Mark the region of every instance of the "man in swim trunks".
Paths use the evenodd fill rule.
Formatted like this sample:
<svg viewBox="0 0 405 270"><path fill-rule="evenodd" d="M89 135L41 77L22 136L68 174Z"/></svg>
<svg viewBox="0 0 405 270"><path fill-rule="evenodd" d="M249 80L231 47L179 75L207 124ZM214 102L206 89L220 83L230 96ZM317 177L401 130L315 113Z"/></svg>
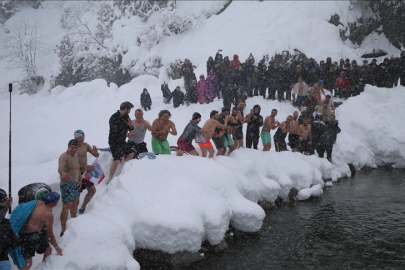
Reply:
<svg viewBox="0 0 405 270"><path fill-rule="evenodd" d="M67 151L60 156L59 160L59 164L58 171L60 175L60 190L61 190L63 206L60 218L62 227L61 235L62 237L66 229L66 223L70 212L72 218L75 218L77 215L77 210L79 202L79 192L82 183L79 159L77 151L79 144L77 140L73 139L69 141Z"/></svg>
<svg viewBox="0 0 405 270"><path fill-rule="evenodd" d="M287 115L286 121L282 122L279 126L274 136L273 137L275 145L276 151L279 152L284 151L288 151L286 144L285 139L287 135L290 131L290 122L292 121L292 117L290 114L288 117Z"/></svg>
<svg viewBox="0 0 405 270"><path fill-rule="evenodd" d="M300 149L303 153L304 155L308 155L310 150L310 146L312 145L312 138L311 125L309 124L310 120L309 117L305 117L301 126L300 124L299 131Z"/></svg>
<svg viewBox="0 0 405 270"><path fill-rule="evenodd" d="M210 114L210 119L206 121L206 122L203 127L205 131L204 136L207 141L211 140L211 138L214 138L214 132L215 134L215 139L213 139L217 147L217 149L224 148L222 135L224 134L227 127L227 123L229 119L230 116L228 115L225 116L225 124L221 124L218 120L219 118L218 111L213 110ZM210 153L209 159L213 157L213 154Z"/></svg>
<svg viewBox="0 0 405 270"><path fill-rule="evenodd" d="M233 139L233 137L237 128L242 124L234 118L238 116L241 118L241 116L239 112L237 107L234 107L227 123L228 126L224 135L224 148L228 147L229 149L228 155L236 149L236 144ZM222 124L225 124L225 119L226 115L229 115L230 108L228 107L224 107L218 121Z"/></svg>
<svg viewBox="0 0 405 270"><path fill-rule="evenodd" d="M326 94L325 99L321 100L319 103L319 105L322 105L325 101L328 102L329 108L329 110L331 110L333 115L334 113L335 115L335 106L333 100L331 99L331 95L327 95Z"/></svg>
<svg viewBox="0 0 405 270"><path fill-rule="evenodd" d="M294 152L299 152L299 132L298 115L298 111L294 111L292 120L290 123L290 130L288 138L289 142L289 145L293 153Z"/></svg>
<svg viewBox="0 0 405 270"><path fill-rule="evenodd" d="M94 167L90 165L87 165L87 153L91 154L98 159L99 155L98 150L95 145L91 146L85 142L84 143L85 135L82 130L76 130L74 133L74 137L79 143L77 152L79 160L81 175L87 171L94 171ZM80 193L86 189L88 191L85 197L81 206L78 211L79 214L83 214L85 210L87 205L96 192L96 189L93 182L81 180L82 183L81 188L79 191Z"/></svg>
<svg viewBox="0 0 405 270"><path fill-rule="evenodd" d="M238 104L239 114L240 112L239 116L237 116L236 120L240 122L241 125L236 128L235 136L236 138L237 148L243 148L243 137L244 139L243 132L243 124L246 123L250 122L250 118L253 114L253 109L245 118L244 115L244 108L246 107L246 103L244 101L240 101Z"/></svg>
<svg viewBox="0 0 405 270"><path fill-rule="evenodd" d="M21 269L25 270L30 269L32 265L32 258L36 252L40 254L44 254L43 263L52 252L52 249L49 244L49 242L53 245L58 255L62 255L63 250L58 245L53 232L53 224L54 218L51 209L57 205L60 197L58 193L54 192L50 192L45 197L44 201L38 201L35 207L24 226L20 230L19 234L21 242L21 253L25 260L25 266ZM46 235L40 233L44 225L46 228Z"/></svg>
<svg viewBox="0 0 405 270"><path fill-rule="evenodd" d="M270 151L271 147L271 136L270 131L276 129L280 124L279 122L275 120L275 116L276 116L278 112L276 108L271 111L271 115L266 117L263 125L261 133L261 137L263 145L263 151Z"/></svg>
<svg viewBox="0 0 405 270"><path fill-rule="evenodd" d="M184 151L185 152L192 155L199 156L198 152L196 150L192 144L192 140L196 138L197 132L199 132L201 129L198 125L201 120L201 116L199 113L195 112L192 116L192 118L188 124L186 126L182 134L179 138L177 142L178 148L177 154L178 156L182 156Z"/></svg>
<svg viewBox="0 0 405 270"><path fill-rule="evenodd" d="M147 130L152 131L152 127L150 123L143 118L143 112L141 109L137 109L136 111L135 109L135 120L132 121L134 130L135 131L135 135L128 137L128 143L132 149L133 148L136 151L135 156L136 157L141 153L143 153L148 152L147 145L144 141L146 133Z"/></svg>
<svg viewBox="0 0 405 270"><path fill-rule="evenodd" d="M126 137L132 137L135 133L132 121L129 116L130 111L134 107L132 103L127 101L120 104L120 109L110 117L109 122L109 134L108 141L111 151L113 158L113 162L110 168L109 178L107 184L111 181L121 160L122 157L126 156L126 161L132 160L135 154L128 143L126 141Z"/></svg>
<svg viewBox="0 0 405 270"><path fill-rule="evenodd" d="M153 151L156 155L163 154L171 155L171 152L169 144L167 140L167 137L169 133L175 136L177 135L177 131L174 123L168 119L172 116L168 110L161 110L158 116L159 118L155 120L152 125L152 147Z"/></svg>

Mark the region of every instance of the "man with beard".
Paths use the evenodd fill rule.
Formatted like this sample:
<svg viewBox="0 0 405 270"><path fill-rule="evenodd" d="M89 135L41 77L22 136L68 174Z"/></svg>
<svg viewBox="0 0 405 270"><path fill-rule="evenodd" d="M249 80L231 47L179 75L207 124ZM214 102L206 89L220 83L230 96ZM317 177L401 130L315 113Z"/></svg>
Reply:
<svg viewBox="0 0 405 270"><path fill-rule="evenodd" d="M135 106L127 100L120 105L120 109L110 117L109 122L110 127L108 140L113 158L113 162L110 168L109 178L107 184L111 181L114 175L118 165L120 163L123 156L127 156L126 161L130 160L134 158L134 152L126 141L126 137L130 137L135 135L133 124L129 116L130 111Z"/></svg>
<svg viewBox="0 0 405 270"><path fill-rule="evenodd" d="M288 117L287 115L286 121L282 122L279 126L273 138L274 140L275 145L276 149L277 152L286 151L288 151L287 148L286 144L285 139L287 135L290 131L290 124L292 120L292 116L290 114Z"/></svg>
<svg viewBox="0 0 405 270"><path fill-rule="evenodd" d="M271 115L266 117L262 128L261 135L263 146L263 151L270 151L271 147L271 137L270 130L273 130L277 128L280 124L279 122L275 120L275 116L277 115L277 111L278 110L274 109L271 111Z"/></svg>
<svg viewBox="0 0 405 270"><path fill-rule="evenodd" d="M290 130L288 138L289 142L289 145L293 153L294 152L298 152L299 150L299 130L298 115L298 111L294 111L292 120L290 124Z"/></svg>
<svg viewBox="0 0 405 270"><path fill-rule="evenodd" d="M229 155L234 149L235 151L235 144L232 137L233 132L234 128L240 126L240 123L236 121L233 115L230 115L230 108L228 107L223 107L220 115L218 120L221 124L225 124L225 117L229 115L229 118L227 124L228 127L225 130L225 132L223 138L224 144L224 148L223 152L225 153L227 146L229 149ZM237 109L236 111L236 115L235 116L239 113Z"/></svg>
<svg viewBox="0 0 405 270"><path fill-rule="evenodd" d="M251 148L253 144L253 148L257 150L257 146L259 141L260 135L260 127L263 126L263 118L260 114L261 107L259 105L255 105L253 108L253 114L250 118L250 120L247 126L246 137L246 148Z"/></svg>

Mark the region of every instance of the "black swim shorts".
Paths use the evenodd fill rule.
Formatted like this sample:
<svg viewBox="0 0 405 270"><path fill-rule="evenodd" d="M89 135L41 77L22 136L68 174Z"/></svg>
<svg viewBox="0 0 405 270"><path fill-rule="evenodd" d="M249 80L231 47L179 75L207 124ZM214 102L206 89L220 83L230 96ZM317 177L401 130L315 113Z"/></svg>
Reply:
<svg viewBox="0 0 405 270"><path fill-rule="evenodd" d="M224 141L224 137L223 135L219 137L212 137L212 139L217 149L224 148L225 148Z"/></svg>
<svg viewBox="0 0 405 270"><path fill-rule="evenodd" d="M21 233L19 234L21 242L21 252L24 259L28 259L33 257L35 256L35 252L39 254L43 254L49 247L49 243L45 230L40 231L42 232L25 233Z"/></svg>

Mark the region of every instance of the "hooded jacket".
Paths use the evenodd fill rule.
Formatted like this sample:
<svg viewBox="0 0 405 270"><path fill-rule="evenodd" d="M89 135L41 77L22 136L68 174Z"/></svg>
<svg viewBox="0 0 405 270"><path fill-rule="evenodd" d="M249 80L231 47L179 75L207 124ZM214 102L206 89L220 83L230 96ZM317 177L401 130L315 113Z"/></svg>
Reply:
<svg viewBox="0 0 405 270"><path fill-rule="evenodd" d="M151 107L152 103L150 95L147 90L148 89L144 88L142 93L140 97L140 102L142 107Z"/></svg>
<svg viewBox="0 0 405 270"><path fill-rule="evenodd" d="M255 105L253 108L253 112L257 107L259 110L259 112L254 114L250 117L250 121L247 126L246 136L249 137L255 137L259 136L260 132L260 127L263 126L263 118L260 114L261 109L260 105ZM255 118L256 115L256 120Z"/></svg>

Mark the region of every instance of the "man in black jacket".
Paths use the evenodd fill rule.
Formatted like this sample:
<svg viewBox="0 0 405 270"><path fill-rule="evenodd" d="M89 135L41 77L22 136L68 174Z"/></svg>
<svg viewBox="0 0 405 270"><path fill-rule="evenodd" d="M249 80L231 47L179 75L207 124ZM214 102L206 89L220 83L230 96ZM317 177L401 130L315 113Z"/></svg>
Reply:
<svg viewBox="0 0 405 270"><path fill-rule="evenodd" d="M130 160L134 158L134 151L126 141L126 137L130 137L135 135L132 121L129 116L130 111L134 107L132 103L126 101L121 104L119 110L111 116L109 120L109 124L110 128L108 141L110 146L113 157L113 162L111 166L110 171L109 178L107 184L111 181L113 177L117 167L121 160L122 156L127 156L126 161Z"/></svg>
<svg viewBox="0 0 405 270"><path fill-rule="evenodd" d="M11 199L7 199L7 193L2 189L0 189L0 247L0 269L10 269L11 266L9 261L8 254L10 248L16 248L20 245L20 241L18 236L14 232L11 227L9 220L5 218L8 209L12 201Z"/></svg>
<svg viewBox="0 0 405 270"><path fill-rule="evenodd" d="M173 100L173 104L174 108L176 108L180 106L180 105L184 105L184 94L185 93L181 92L180 86L177 86L175 90L172 93Z"/></svg>
<svg viewBox="0 0 405 270"><path fill-rule="evenodd" d="M251 148L253 143L253 148L256 149L259 141L260 135L260 127L263 126L263 118L260 114L261 107L259 105L255 105L253 108L253 115L250 117L249 122L247 126L246 137L246 146L247 148Z"/></svg>

